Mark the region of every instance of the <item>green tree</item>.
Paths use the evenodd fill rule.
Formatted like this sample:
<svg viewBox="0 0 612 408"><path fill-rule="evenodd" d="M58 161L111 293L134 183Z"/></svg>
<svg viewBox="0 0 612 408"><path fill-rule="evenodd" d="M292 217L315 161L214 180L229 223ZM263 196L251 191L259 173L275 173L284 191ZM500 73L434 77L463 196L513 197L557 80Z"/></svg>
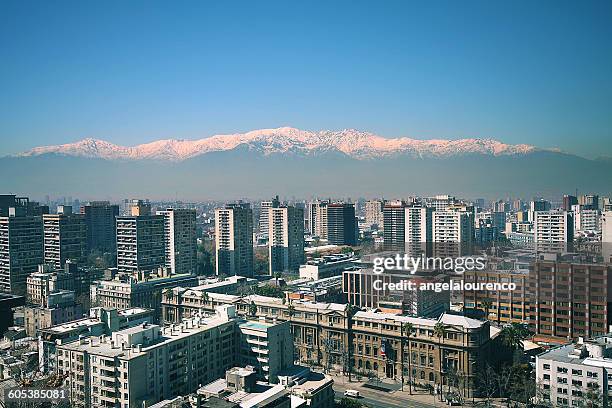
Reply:
<svg viewBox="0 0 612 408"><path fill-rule="evenodd" d="M401 374L402 390L403 392L404 380L404 367L405 363L404 358L404 342L406 338L408 342L408 375L409 393L412 394L412 378L411 355L411 343L410 339L414 332L414 325L411 323L406 323L401 326L402 335L401 338L401 368L402 372Z"/></svg>
<svg viewBox="0 0 612 408"><path fill-rule="evenodd" d="M437 336L438 342L438 361L440 377L439 376L439 381L440 399L442 399L442 388L443 384L442 379L443 375L442 346L442 339L444 338L445 330L445 326L439 321L434 327L433 333L436 338Z"/></svg>

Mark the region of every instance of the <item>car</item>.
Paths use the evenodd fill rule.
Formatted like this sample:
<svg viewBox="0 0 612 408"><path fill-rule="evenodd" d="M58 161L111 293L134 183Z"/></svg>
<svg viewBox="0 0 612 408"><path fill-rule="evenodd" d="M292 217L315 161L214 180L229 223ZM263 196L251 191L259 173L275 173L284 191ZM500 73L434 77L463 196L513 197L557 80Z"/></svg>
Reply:
<svg viewBox="0 0 612 408"><path fill-rule="evenodd" d="M360 392L356 390L355 390L347 389L349 390L345 390L344 395L345 397L360 398Z"/></svg>

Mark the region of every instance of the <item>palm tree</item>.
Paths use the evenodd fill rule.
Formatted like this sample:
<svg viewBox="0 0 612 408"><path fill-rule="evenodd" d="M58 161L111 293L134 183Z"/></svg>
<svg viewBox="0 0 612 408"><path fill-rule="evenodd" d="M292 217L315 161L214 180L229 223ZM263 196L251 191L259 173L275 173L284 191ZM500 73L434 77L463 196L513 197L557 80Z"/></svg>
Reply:
<svg viewBox="0 0 612 408"><path fill-rule="evenodd" d="M414 325L411 323L406 323L401 325L401 329L402 333L401 337L402 343L401 358L402 360L401 364L402 376L401 380L402 382L402 390L403 392L404 378L404 343L404 339L407 338L408 340L408 366L409 370L408 374L409 388L409 393L412 394L412 383L411 354L411 343L410 338L414 332Z"/></svg>
<svg viewBox="0 0 612 408"><path fill-rule="evenodd" d="M484 309L485 313L485 319L487 319L488 321L490 309L493 307L491 306L493 306L491 301L487 299L488 300L484 300L481 304Z"/></svg>
<svg viewBox="0 0 612 408"><path fill-rule="evenodd" d="M257 313L257 306L254 301L252 301L249 306L249 314L251 317L255 317Z"/></svg>
<svg viewBox="0 0 612 408"><path fill-rule="evenodd" d="M201 300L202 300L204 307L209 300L209 296L207 292L205 291L203 291L201 295Z"/></svg>
<svg viewBox="0 0 612 408"><path fill-rule="evenodd" d="M433 335L438 338L438 354L440 379L439 386L440 396L440 400L442 400L442 378L443 376L442 351L441 347L442 343L442 339L444 336L445 331L445 327L443 323L439 322L434 326Z"/></svg>
<svg viewBox="0 0 612 408"><path fill-rule="evenodd" d="M514 360L520 360L520 354L516 353L523 349L523 340L530 338L532 334L526 326L522 324L518 323L514 323L505 326L502 330L500 334L502 343L512 351Z"/></svg>

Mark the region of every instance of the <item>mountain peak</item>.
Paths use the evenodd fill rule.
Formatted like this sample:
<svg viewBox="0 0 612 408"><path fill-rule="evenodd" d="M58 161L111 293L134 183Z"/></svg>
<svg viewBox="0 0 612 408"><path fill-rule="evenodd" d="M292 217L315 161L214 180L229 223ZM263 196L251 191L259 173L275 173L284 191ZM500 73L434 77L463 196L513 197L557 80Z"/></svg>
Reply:
<svg viewBox="0 0 612 408"><path fill-rule="evenodd" d="M358 160L375 159L387 156L409 155L415 157L444 157L469 154L504 155L526 154L538 149L530 145L509 145L494 139L478 139L474 138L454 140L438 139L422 140L403 137L399 138L385 138L372 133L353 129L345 129L338 131L325 130L316 132L303 130L291 127L276 128L253 130L245 133L217 135L197 140L171 139L163 139L131 147L121 146L102 140L89 137L73 143L51 146L36 147L18 156L35 156L52 153L62 155L113 160L128 160L149 159L175 161L180 161L215 151L226 151L234 149L241 145L265 155L280 154L316 155L322 152L336 151Z"/></svg>

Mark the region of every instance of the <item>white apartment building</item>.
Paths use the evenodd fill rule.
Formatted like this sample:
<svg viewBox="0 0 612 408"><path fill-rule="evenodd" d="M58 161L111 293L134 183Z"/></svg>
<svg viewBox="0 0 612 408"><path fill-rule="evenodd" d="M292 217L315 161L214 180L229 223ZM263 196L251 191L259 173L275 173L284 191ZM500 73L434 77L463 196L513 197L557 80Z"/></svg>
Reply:
<svg viewBox="0 0 612 408"><path fill-rule="evenodd" d="M66 377L66 385L69 390L72 407L116 407L127 408L147 406L160 401L195 391L198 387L224 375L225 370L234 365L238 341L235 326L235 308L223 307L214 317L208 318L197 316L178 325L163 328L159 325L144 324L97 337L82 338L74 342L57 346L57 373Z"/></svg>
<svg viewBox="0 0 612 408"><path fill-rule="evenodd" d="M384 222L383 209L385 204L385 200L370 200L365 203L365 222L367 226L371 227L375 225L381 230L384 226Z"/></svg>
<svg viewBox="0 0 612 408"><path fill-rule="evenodd" d="M434 212L432 208L423 206L410 206L405 208L405 228L404 230L406 246L406 250L412 253L427 253L431 248L431 244L433 240L433 225L432 220Z"/></svg>
<svg viewBox="0 0 612 408"><path fill-rule="evenodd" d="M612 395L612 336L603 336L588 341L580 340L575 344L559 346L539 355L536 360L536 380L538 388L537 396L541 403L550 403L556 406L579 407L586 406L586 396L588 392L590 396L599 395L601 403L593 406L607 407Z"/></svg>
<svg viewBox="0 0 612 408"><path fill-rule="evenodd" d="M196 211L191 209L178 209L170 208L156 213L164 217L165 253L165 264L174 274L189 273L196 273L197 255L196 242L197 244L196 227Z"/></svg>
<svg viewBox="0 0 612 408"><path fill-rule="evenodd" d="M574 205L572 207L574 222L574 233L581 232L596 232L600 230L600 222L601 214L599 209L586 208L580 205Z"/></svg>
<svg viewBox="0 0 612 408"><path fill-rule="evenodd" d="M266 237L268 236L269 228L269 216L268 216L270 208L276 208L280 206L280 201L277 195L273 200L266 201L262 201L260 205L259 223L258 228L259 226L259 233Z"/></svg>
<svg viewBox="0 0 612 408"><path fill-rule="evenodd" d="M439 256L460 256L469 253L472 248L474 236L473 215L471 212L455 210L449 210L445 211L434 211L432 217L432 240L434 244L434 253Z"/></svg>
<svg viewBox="0 0 612 408"><path fill-rule="evenodd" d="M44 243L44 262L53 264L58 269L62 268L67 260L73 260L79 263L83 262L87 254L87 235L85 219L84 215L72 213L72 206L58 206L57 214L43 214Z"/></svg>
<svg viewBox="0 0 612 408"><path fill-rule="evenodd" d="M559 250L563 251L567 250L569 244L573 241L574 233L574 225L572 213L566 211L552 210L550 211L536 211L532 214L534 218L533 222L534 240L537 249L548 250Z"/></svg>
<svg viewBox="0 0 612 408"><path fill-rule="evenodd" d="M253 216L252 211L248 203L227 204L224 208L219 208L215 210L215 234L216 256L216 272L218 276L222 274L230 276L239 275L248 277L253 275Z"/></svg>
<svg viewBox="0 0 612 408"><path fill-rule="evenodd" d="M269 272L271 276L276 272L298 272L300 266L304 261L304 241L303 210L292 206L285 206L277 208L271 208L269 212Z"/></svg>

